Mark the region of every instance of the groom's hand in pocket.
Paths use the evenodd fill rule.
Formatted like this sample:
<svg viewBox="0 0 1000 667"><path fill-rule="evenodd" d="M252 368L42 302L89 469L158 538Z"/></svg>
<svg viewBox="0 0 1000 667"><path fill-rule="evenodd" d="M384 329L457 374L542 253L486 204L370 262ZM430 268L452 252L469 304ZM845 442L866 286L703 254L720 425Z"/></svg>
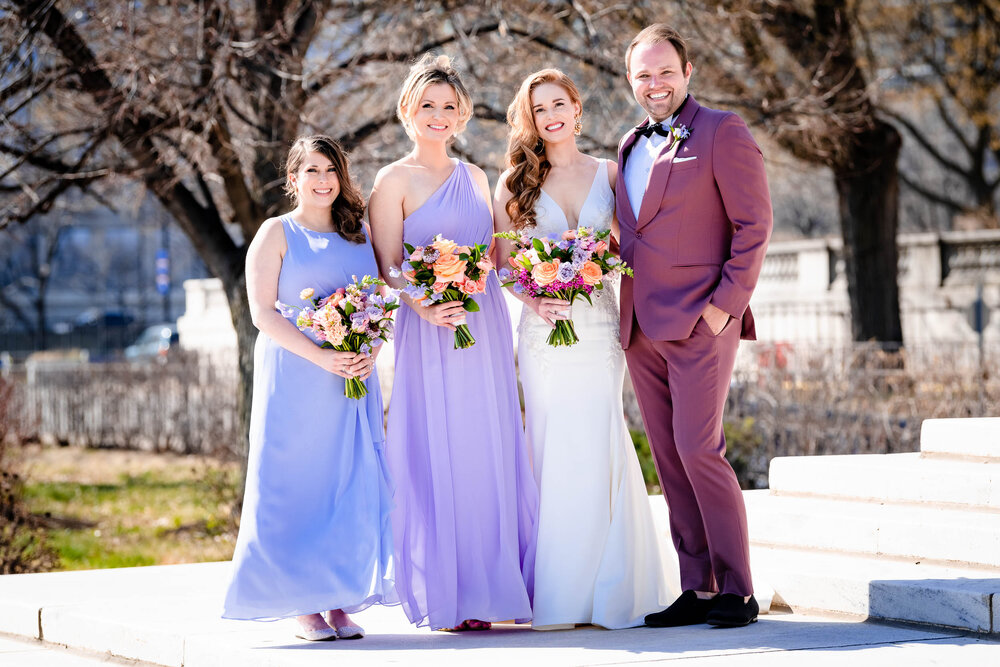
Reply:
<svg viewBox="0 0 1000 667"><path fill-rule="evenodd" d="M729 322L730 314L710 303L708 303L700 316L705 320L714 336L718 336Z"/></svg>

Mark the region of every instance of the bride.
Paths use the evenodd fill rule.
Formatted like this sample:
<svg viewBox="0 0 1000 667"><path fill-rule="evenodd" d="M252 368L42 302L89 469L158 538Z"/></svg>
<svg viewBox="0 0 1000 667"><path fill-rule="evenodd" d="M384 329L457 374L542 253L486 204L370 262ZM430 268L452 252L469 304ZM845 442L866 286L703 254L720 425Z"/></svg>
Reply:
<svg viewBox="0 0 1000 667"><path fill-rule="evenodd" d="M676 570L676 555L663 553L655 531L640 467L623 417L622 394L625 360L619 341L619 315L615 285L605 283L605 289L593 292L593 307L581 299L572 305L560 299L517 297L525 303L519 327L518 359L525 404L526 431L540 497L533 611L535 629L561 629L584 623L617 629L642 625L645 614L661 609L678 595L667 583L666 561ZM559 70L544 69L527 77L506 112L510 130L506 159L509 169L500 177L493 202L497 230L515 230L539 237L587 225L601 231L618 225L613 213L617 163L592 157L578 151L575 138L581 128L581 99L575 84ZM572 317L580 341L572 347L550 347L545 341L556 320ZM511 249L510 241L498 239L498 253L504 263Z"/></svg>

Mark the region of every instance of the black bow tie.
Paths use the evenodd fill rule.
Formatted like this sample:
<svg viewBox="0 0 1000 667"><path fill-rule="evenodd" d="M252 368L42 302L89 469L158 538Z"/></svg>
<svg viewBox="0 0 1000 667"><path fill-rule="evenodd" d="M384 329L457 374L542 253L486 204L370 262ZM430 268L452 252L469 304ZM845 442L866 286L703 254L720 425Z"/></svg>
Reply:
<svg viewBox="0 0 1000 667"><path fill-rule="evenodd" d="M649 138L654 133L664 137L670 137L671 133L669 126L667 128L660 122L650 124L644 127L637 128L635 132L636 139L641 136Z"/></svg>

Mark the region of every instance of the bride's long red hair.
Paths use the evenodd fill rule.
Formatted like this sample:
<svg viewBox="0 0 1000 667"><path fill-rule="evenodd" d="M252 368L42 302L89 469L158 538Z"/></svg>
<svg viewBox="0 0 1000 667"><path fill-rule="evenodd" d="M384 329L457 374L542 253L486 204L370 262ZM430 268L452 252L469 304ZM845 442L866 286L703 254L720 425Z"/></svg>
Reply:
<svg viewBox="0 0 1000 667"><path fill-rule="evenodd" d="M507 110L507 121L510 127L505 162L511 170L504 184L512 195L505 208L514 228L519 231L535 224L534 206L541 192L542 185L551 168L545 154L544 144L536 129L531 99L534 88L545 83L553 83L565 89L572 102L582 107L581 97L578 88L568 76L558 69L548 68L529 75L523 82Z"/></svg>

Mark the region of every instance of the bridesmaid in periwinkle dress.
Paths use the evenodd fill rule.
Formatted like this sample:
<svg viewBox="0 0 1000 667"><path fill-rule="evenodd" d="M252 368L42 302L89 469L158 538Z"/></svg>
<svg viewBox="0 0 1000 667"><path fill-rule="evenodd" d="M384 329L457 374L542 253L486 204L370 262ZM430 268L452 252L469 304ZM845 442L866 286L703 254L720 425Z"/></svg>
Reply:
<svg viewBox="0 0 1000 667"><path fill-rule="evenodd" d="M302 307L299 291L312 286L321 297L365 275L377 276L377 266L363 226L364 200L350 178L347 161L338 143L326 136L297 138L286 160L286 190L297 207L290 213L265 221L251 243L247 255L247 281L251 315L260 332L256 342L248 469L242 517L223 614L225 618L267 620L297 616L300 638L314 640L361 638L365 632L347 616L374 603L395 603L392 581L391 490L383 448L382 403L377 376L373 375L374 356L323 349L275 309L275 301ZM345 377L367 378L368 396L359 400L344 397Z"/></svg>
<svg viewBox="0 0 1000 667"><path fill-rule="evenodd" d="M572 306L572 319L581 341L570 347L551 347L545 341L556 319L566 319L570 306L565 300L525 297L519 329L518 361L525 402L526 430L541 498L534 579L534 629L566 629L582 623L617 629L642 625L645 615L671 602L679 593L668 585L667 566L676 571L676 555L662 552L637 457L624 420L622 394L625 363L618 336L619 316L615 286L609 278L604 290L593 292L593 307L580 298ZM559 235L583 225L606 231L614 224L614 191L618 165L580 153L575 142L582 112L580 94L571 80L559 70L547 69L528 76L508 109L510 132L507 155L509 169L499 178L494 209L498 228L519 230L536 237ZM510 242L499 243L502 254L509 255Z"/></svg>
<svg viewBox="0 0 1000 667"><path fill-rule="evenodd" d="M467 314L457 302L424 307L409 300L398 312L394 385L388 411L387 456L397 486L393 523L397 563L396 586L410 621L433 629L486 630L492 621L530 619L531 580L537 494L524 441L514 368L512 335L508 311L495 273L490 275L486 292L475 297L482 310ZM374 246L384 276L403 261L403 240L414 245L426 245L438 233L460 244L489 244L493 230L487 178L481 169L448 157L447 142L463 129L473 110L469 95L446 57L427 56L410 70L396 110L415 146L410 154L378 172L369 204ZM477 343L468 349L454 350L454 326L465 321ZM392 286L403 287L402 278L389 279Z"/></svg>

